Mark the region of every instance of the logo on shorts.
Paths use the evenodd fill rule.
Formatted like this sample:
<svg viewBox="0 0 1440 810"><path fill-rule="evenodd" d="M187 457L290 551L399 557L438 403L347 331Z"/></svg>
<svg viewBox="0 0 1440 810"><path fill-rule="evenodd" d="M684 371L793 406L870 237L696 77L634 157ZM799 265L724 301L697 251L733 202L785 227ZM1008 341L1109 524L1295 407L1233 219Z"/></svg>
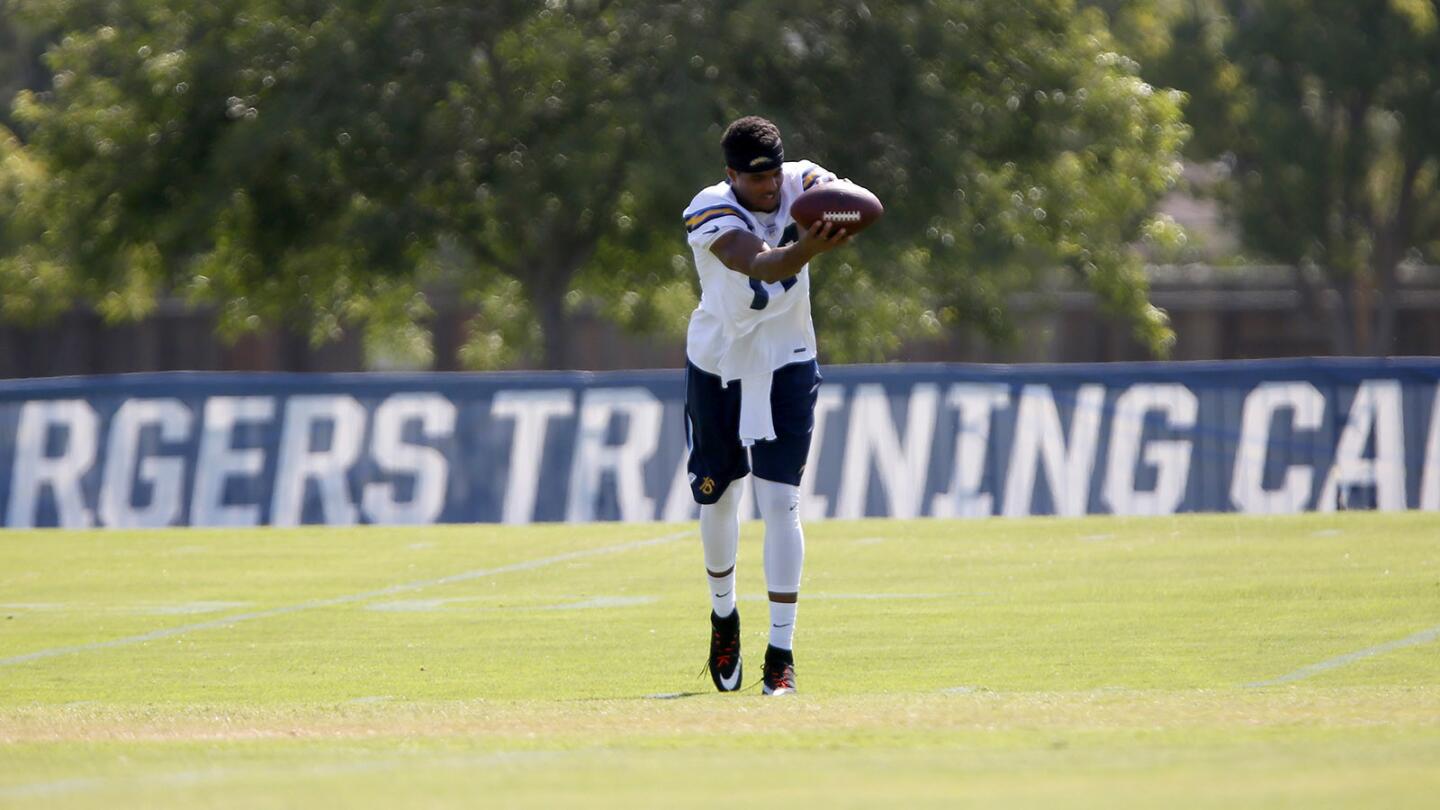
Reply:
<svg viewBox="0 0 1440 810"><path fill-rule="evenodd" d="M701 482L699 488L700 493L708 496L714 493L715 487L715 483L713 479L709 477L705 477Z"/></svg>

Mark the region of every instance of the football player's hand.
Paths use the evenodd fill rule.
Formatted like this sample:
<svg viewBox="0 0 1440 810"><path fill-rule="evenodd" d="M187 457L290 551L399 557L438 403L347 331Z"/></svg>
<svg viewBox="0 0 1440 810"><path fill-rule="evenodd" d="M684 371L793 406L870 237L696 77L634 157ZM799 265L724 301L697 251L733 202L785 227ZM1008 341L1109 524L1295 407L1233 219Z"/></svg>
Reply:
<svg viewBox="0 0 1440 810"><path fill-rule="evenodd" d="M807 229L801 233L798 243L811 255L817 255L847 244L850 240L851 236L846 229L833 223L817 220Z"/></svg>

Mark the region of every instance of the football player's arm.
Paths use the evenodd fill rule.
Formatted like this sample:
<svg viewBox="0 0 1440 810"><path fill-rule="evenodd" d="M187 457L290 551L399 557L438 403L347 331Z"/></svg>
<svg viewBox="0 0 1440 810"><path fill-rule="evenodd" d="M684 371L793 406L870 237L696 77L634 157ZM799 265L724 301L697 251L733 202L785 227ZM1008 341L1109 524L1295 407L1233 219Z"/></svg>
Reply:
<svg viewBox="0 0 1440 810"><path fill-rule="evenodd" d="M802 232L798 241L787 246L773 249L753 233L737 230L731 230L722 234L709 248L729 269L764 282L777 282L795 275L815 256L849 242L847 230L817 220L808 230Z"/></svg>

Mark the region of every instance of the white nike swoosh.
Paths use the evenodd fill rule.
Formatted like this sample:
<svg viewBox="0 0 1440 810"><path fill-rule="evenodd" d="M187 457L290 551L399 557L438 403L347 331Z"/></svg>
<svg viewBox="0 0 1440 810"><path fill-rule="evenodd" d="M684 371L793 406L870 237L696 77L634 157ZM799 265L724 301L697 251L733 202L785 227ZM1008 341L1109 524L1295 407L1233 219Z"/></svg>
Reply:
<svg viewBox="0 0 1440 810"><path fill-rule="evenodd" d="M734 690L739 685L741 669L740 660L737 658L736 665L729 679L722 675L719 680L722 688L726 691Z"/></svg>

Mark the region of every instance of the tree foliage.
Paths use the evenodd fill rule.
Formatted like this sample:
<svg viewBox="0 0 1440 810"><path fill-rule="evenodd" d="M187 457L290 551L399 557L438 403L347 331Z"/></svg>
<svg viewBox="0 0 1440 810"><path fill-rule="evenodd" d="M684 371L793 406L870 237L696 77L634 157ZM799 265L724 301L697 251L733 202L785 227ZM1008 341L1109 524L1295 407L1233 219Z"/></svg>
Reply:
<svg viewBox="0 0 1440 810"><path fill-rule="evenodd" d="M40 198L37 191L45 185L43 170L25 151L16 137L6 127L0 126L0 211L5 213L0 218L0 319L21 323L36 323L59 314L78 296L73 276L65 266L55 261L44 247L45 233L45 215L38 203Z"/></svg>
<svg viewBox="0 0 1440 810"><path fill-rule="evenodd" d="M1004 335L1006 293L1049 283L1056 268L1074 272L1159 352L1170 336L1162 314L1148 306L1132 243L1165 225L1150 220L1153 203L1174 179L1184 131L1176 95L1150 87L1112 44L1101 14L1078 13L1071 2L797 2L782 14L761 1L616 4L594 0L425 6L380 0L339 4L314 0L24 0L28 21L64 32L46 56L54 90L22 93L15 108L34 177L27 203L46 213L43 235L25 248L74 279L67 291L94 299L113 317L141 315L162 291L217 303L231 331L277 321L308 324L319 339L351 323L413 331L426 315L425 289L467 299L480 310L469 360L483 366L535 345L548 365L566 366L570 312L586 305L636 329L676 332L694 303L695 287L678 215L695 190L720 176L718 134L728 119L754 111L774 118L786 134L789 155L808 157L873 188L888 204L887 220L847 252L823 259L815 275L816 320L832 359L880 359L905 338L955 324L975 324L994 336ZM10 285L38 272L11 259L0 267Z"/></svg>
<svg viewBox="0 0 1440 810"><path fill-rule="evenodd" d="M9 102L16 94L25 89L38 89L45 78L45 72L40 59L46 43L52 38L52 32L35 30L10 11L11 0L0 0L0 126L10 128L13 124Z"/></svg>
<svg viewBox="0 0 1440 810"><path fill-rule="evenodd" d="M1251 251L1296 266L1299 291L1337 353L1384 353L1393 344L1399 269L1405 261L1440 262L1440 77L1440 4L1432 0L1388 0L1371 4L1328 0L1303 4L1273 0L1208 0L1191 4L1174 28L1174 46L1160 70L1190 93L1196 157L1227 160L1233 171L1219 191ZM1324 323L1322 297L1327 291L1339 298L1342 317L1336 323Z"/></svg>

